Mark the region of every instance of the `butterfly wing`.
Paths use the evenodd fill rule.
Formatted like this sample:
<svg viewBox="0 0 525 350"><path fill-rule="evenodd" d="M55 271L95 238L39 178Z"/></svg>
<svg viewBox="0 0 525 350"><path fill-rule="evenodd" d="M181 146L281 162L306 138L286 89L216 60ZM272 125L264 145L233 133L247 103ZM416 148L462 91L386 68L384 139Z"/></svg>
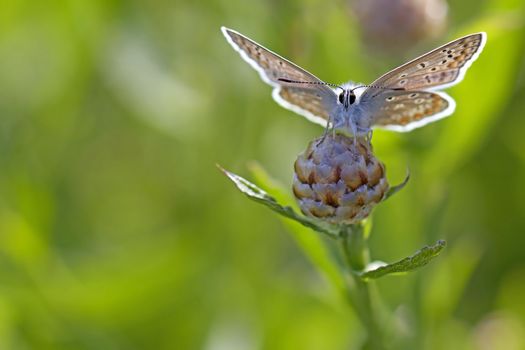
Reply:
<svg viewBox="0 0 525 350"><path fill-rule="evenodd" d="M400 132L404 132L409 131L450 115L455 110L455 103L453 99L443 92L383 90L374 99L369 102L366 108L373 117L373 126Z"/></svg>
<svg viewBox="0 0 525 350"><path fill-rule="evenodd" d="M258 71L262 79L274 88L272 95L275 101L284 107L304 116L308 119L324 126L329 119L329 114L333 108L337 105L337 96L331 88L323 84L321 80L303 69L239 33L228 28L222 27L221 29L227 40L235 50L239 52L242 58ZM294 81L309 82L314 84L304 84L300 85L291 83L287 83L278 79L285 79Z"/></svg>
<svg viewBox="0 0 525 350"><path fill-rule="evenodd" d="M437 89L443 89L456 84L462 80L467 70L480 54L486 42L486 34L482 32L462 37L429 52L401 66L396 68L377 79L370 85L391 88L402 88L406 90Z"/></svg>
<svg viewBox="0 0 525 350"><path fill-rule="evenodd" d="M473 34L457 39L415 59L387 73L374 81L371 85L394 89L402 89L402 91L381 89L372 87L365 90L360 100L363 107L371 110L372 125L398 131L408 131L452 114L455 108L455 104L452 98L446 94L426 92L420 90L437 90L446 88L461 82L467 70L480 54L486 42L486 34L482 32ZM415 93L420 95L415 98L410 98ZM424 101L419 104L415 101ZM388 113L394 114L390 117Z"/></svg>

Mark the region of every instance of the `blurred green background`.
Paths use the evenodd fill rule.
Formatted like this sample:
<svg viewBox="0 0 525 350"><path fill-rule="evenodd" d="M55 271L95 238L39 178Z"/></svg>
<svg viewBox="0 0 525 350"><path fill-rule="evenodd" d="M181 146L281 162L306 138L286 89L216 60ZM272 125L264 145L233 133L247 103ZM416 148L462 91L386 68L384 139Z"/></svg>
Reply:
<svg viewBox="0 0 525 350"><path fill-rule="evenodd" d="M426 268L405 276L384 277L377 285L385 308L393 312L398 337L390 342L398 349L525 349L525 3L520 0L450 0L440 28L408 21L420 15L407 11L391 23L379 21L395 39L374 35L375 17L395 12L383 7L363 15L356 2L314 0L266 1L155 1L77 0L35 1L0 1L0 349L357 349L364 333L353 313L307 259L274 213L245 199L214 166L218 163L249 178L246 162L256 160L284 185L291 185L293 160L322 129L271 101L270 90L226 42L219 30L221 24L236 29L308 69L324 80L337 83L350 79L367 83L410 58L460 35L482 30L488 32L488 44L461 84L449 90L459 105L454 116L405 135L377 130L373 140L377 155L385 162L391 183L400 183L408 166L413 176L405 189L375 210L371 244L372 258L391 262L441 238L449 242L446 252ZM414 6L427 6L429 1L412 0ZM424 11L433 16L436 7Z"/></svg>

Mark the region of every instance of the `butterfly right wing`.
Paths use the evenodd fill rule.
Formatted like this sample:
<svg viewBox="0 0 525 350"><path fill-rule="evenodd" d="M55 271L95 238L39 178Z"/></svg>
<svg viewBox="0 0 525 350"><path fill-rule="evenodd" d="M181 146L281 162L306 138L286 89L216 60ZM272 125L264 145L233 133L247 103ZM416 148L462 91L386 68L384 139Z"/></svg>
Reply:
<svg viewBox="0 0 525 350"><path fill-rule="evenodd" d="M399 131L408 131L452 114L456 105L453 99L445 93L422 91L427 90L443 89L456 84L462 80L467 70L480 54L486 42L486 34L482 32L469 35L455 40L433 50L401 66L396 68L377 79L363 93L360 99L360 103L365 109L370 111L372 125L378 127ZM410 99L415 93L418 97ZM395 89L386 91L384 88ZM422 101L418 105L416 101Z"/></svg>
<svg viewBox="0 0 525 350"><path fill-rule="evenodd" d="M258 71L263 81L270 85L274 88L272 95L275 101L282 106L295 112L318 124L325 126L329 119L329 115L332 110L337 104L337 95L330 87L323 85L322 81L313 75L289 61L267 49L239 33L228 28L222 27L221 29L227 40L235 50L239 52L242 58ZM288 83L279 79L314 83L312 84L300 84Z"/></svg>
<svg viewBox="0 0 525 350"><path fill-rule="evenodd" d="M374 99L368 102L365 108L373 118L373 126L385 129L401 132L406 132L422 126L450 115L455 111L455 103L453 99L446 94L441 92L419 91L382 90Z"/></svg>
<svg viewBox="0 0 525 350"><path fill-rule="evenodd" d="M390 71L374 81L371 85L387 88L410 90L444 89L460 82L463 78L470 65L476 60L483 49L486 41L486 34L483 32L468 35L450 42ZM372 89L363 93L363 98L369 94L374 94L374 90Z"/></svg>

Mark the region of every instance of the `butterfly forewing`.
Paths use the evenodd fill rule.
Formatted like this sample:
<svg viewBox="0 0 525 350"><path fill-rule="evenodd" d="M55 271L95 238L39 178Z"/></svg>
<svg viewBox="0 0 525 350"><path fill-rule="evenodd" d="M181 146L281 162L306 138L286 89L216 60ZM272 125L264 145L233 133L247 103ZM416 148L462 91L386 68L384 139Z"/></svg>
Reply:
<svg viewBox="0 0 525 350"><path fill-rule="evenodd" d="M397 131L408 131L449 115L454 111L455 105L454 101L446 94L437 92L421 91L402 91L384 90L374 98L373 102L369 103L365 106L369 111L374 122L374 126Z"/></svg>
<svg viewBox="0 0 525 350"><path fill-rule="evenodd" d="M461 81L465 72L473 61L477 58L485 43L486 39L485 33L476 33L457 39L415 59L387 73L374 81L371 85L389 88L402 88L408 90L431 89L442 89L455 84ZM363 94L363 99L367 95L374 95L378 93L377 89L371 89Z"/></svg>
<svg viewBox="0 0 525 350"><path fill-rule="evenodd" d="M263 80L274 87L273 98L281 105L298 113L319 124L325 124L329 117L329 112L337 103L337 97L334 91L315 76L239 33L230 29L223 27L222 30L229 43L240 53L242 58L258 71ZM300 84L287 83L281 80L286 80L306 82L313 84Z"/></svg>

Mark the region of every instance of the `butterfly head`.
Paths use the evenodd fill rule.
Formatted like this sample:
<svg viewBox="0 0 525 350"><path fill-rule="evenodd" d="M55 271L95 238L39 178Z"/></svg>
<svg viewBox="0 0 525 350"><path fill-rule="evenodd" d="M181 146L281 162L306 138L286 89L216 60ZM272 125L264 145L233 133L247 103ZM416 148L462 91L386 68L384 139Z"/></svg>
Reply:
<svg viewBox="0 0 525 350"><path fill-rule="evenodd" d="M338 99L339 102L343 105L345 109L348 109L350 105L352 105L356 100L356 96L352 89L343 89L343 91L339 94Z"/></svg>
<svg viewBox="0 0 525 350"><path fill-rule="evenodd" d="M322 85L331 86L342 90L337 97L338 102L343 106L345 110L348 110L350 106L354 104L357 100L357 96L354 92L354 90L365 88L371 88L393 90L404 90L404 88L388 88L380 86L374 85L363 85L355 86L354 84L350 83L343 84L342 86L321 81L302 81L294 80L286 78L277 78L278 81L283 82L290 84L299 84Z"/></svg>

